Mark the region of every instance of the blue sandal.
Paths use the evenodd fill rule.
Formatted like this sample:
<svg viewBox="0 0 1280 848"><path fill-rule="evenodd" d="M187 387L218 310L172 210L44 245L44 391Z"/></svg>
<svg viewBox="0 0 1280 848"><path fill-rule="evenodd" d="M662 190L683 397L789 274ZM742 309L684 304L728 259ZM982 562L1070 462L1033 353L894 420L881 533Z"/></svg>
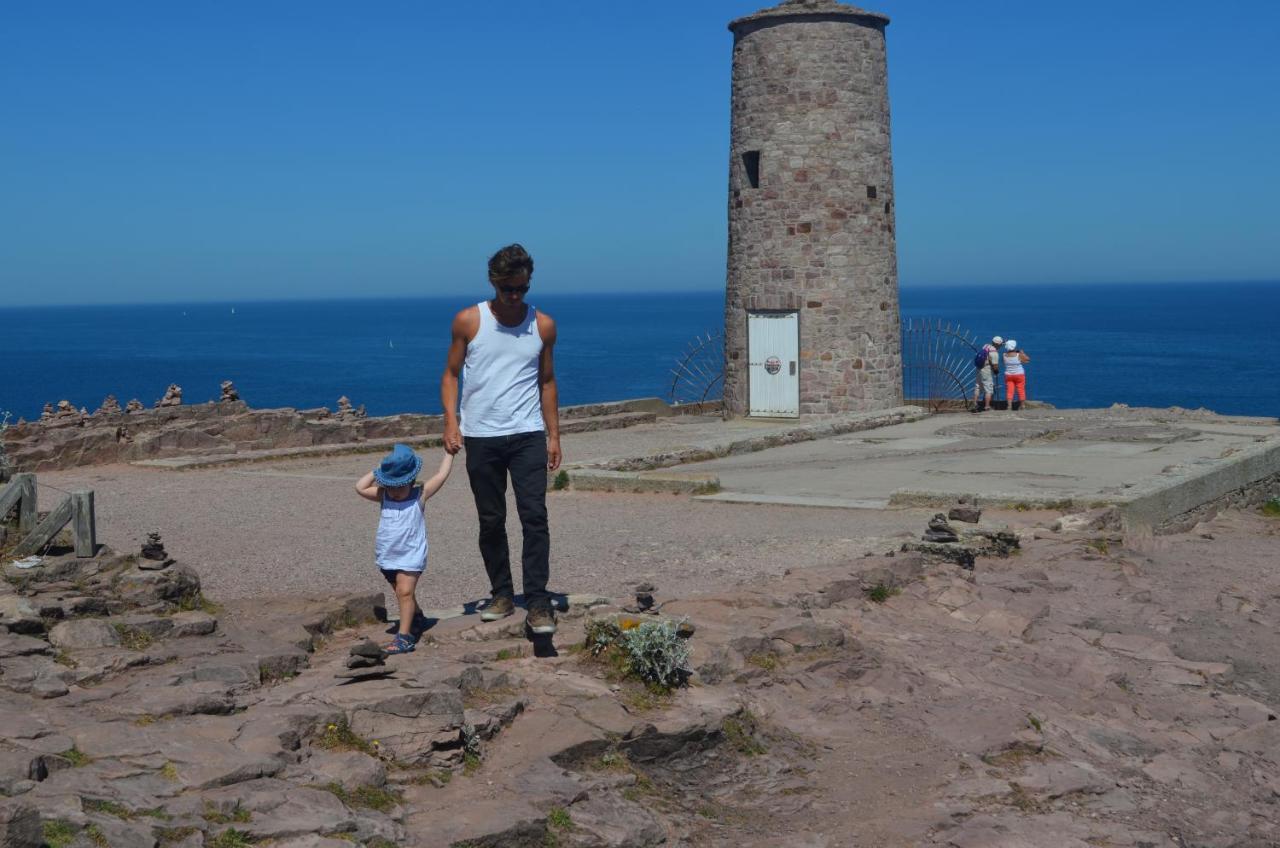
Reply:
<svg viewBox="0 0 1280 848"><path fill-rule="evenodd" d="M393 640L383 648L384 653L388 655L406 654L414 651L416 647L416 642L412 637L402 634L397 634Z"/></svg>

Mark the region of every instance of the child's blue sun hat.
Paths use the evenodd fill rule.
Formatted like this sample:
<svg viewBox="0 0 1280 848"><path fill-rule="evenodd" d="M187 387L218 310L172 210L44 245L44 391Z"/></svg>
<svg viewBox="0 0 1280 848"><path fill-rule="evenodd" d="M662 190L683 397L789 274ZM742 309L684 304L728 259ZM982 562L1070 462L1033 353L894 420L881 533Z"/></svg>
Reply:
<svg viewBox="0 0 1280 848"><path fill-rule="evenodd" d="M391 452L383 458L379 467L373 471L375 480L384 487L391 487L402 486L410 483L417 477L422 465L422 461L411 448L404 444L396 444Z"/></svg>

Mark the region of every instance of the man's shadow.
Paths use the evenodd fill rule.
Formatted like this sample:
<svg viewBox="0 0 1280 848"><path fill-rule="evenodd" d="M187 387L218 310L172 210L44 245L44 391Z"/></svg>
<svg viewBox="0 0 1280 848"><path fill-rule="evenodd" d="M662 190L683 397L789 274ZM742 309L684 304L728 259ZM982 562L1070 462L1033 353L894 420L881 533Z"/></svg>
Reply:
<svg viewBox="0 0 1280 848"><path fill-rule="evenodd" d="M532 644L534 656L540 658L548 658L560 656L554 644L554 634L534 634L526 627L524 631L525 638ZM562 614L568 611L569 604L567 595L562 593L551 593L550 597L552 606L556 613ZM464 615L473 615L478 614L486 598L464 603ZM515 604L518 610L527 610L527 605L523 595L516 595Z"/></svg>

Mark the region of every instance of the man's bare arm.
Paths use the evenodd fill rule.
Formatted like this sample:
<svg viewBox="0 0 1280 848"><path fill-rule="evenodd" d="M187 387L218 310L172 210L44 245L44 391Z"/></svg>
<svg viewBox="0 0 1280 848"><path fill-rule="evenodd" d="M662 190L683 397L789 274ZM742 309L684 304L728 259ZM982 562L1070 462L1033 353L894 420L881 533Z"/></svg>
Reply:
<svg viewBox="0 0 1280 848"><path fill-rule="evenodd" d="M560 466L562 458L558 414L558 390L555 378L553 350L556 339L556 328L554 320L539 311L538 316L538 329L543 342L543 346L539 361L539 385L542 413L547 431L548 469L554 471Z"/></svg>
<svg viewBox="0 0 1280 848"><path fill-rule="evenodd" d="M475 337L479 327L478 307L469 307L456 314L451 327L451 341L448 351L445 368L441 380L441 398L444 414L444 447L449 454L456 454L462 448L462 438L459 426L458 409L459 379L466 354L467 344Z"/></svg>

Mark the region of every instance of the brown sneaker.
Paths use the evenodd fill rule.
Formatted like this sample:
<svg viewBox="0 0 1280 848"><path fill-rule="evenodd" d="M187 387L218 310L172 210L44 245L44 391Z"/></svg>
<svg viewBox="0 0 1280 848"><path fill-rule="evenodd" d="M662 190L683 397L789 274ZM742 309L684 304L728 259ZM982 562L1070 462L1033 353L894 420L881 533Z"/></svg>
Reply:
<svg viewBox="0 0 1280 848"><path fill-rule="evenodd" d="M513 614L515 610L514 602L510 597L500 596L491 599L480 612L480 617L482 621L495 621L504 618Z"/></svg>
<svg viewBox="0 0 1280 848"><path fill-rule="evenodd" d="M530 632L536 635L545 635L555 633L557 628L554 612L549 605L540 605L529 609L526 618L526 626Z"/></svg>

